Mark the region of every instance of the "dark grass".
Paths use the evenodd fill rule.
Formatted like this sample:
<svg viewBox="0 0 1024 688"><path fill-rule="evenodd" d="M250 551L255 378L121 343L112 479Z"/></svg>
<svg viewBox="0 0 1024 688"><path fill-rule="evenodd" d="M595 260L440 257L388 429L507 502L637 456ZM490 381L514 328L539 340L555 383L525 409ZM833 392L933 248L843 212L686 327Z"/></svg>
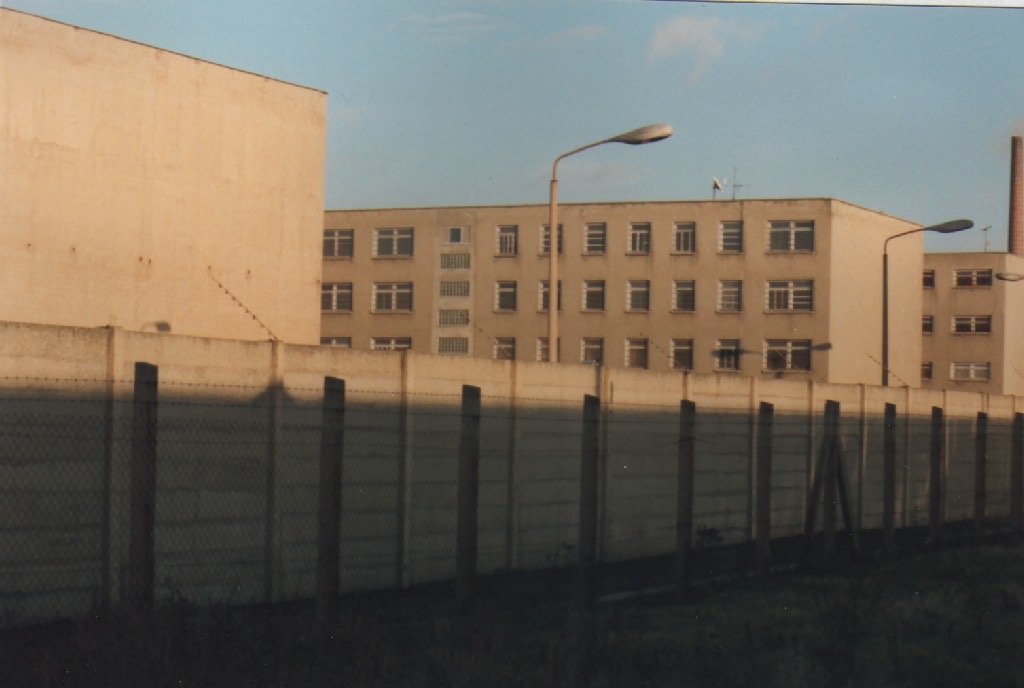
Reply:
<svg viewBox="0 0 1024 688"><path fill-rule="evenodd" d="M371 595L346 599L338 622L317 632L312 606L198 609L183 601L163 604L148 618L98 618L6 632L0 638L0 686L288 686L500 686L893 687L1024 687L1024 548L1017 542L907 556L886 565L840 565L827 573L778 575L765 582L752 579L698 584L686 595L644 595L579 613L558 601L570 598L571 577L494 579L483 583L475 611L456 614L446 588L396 595Z"/></svg>

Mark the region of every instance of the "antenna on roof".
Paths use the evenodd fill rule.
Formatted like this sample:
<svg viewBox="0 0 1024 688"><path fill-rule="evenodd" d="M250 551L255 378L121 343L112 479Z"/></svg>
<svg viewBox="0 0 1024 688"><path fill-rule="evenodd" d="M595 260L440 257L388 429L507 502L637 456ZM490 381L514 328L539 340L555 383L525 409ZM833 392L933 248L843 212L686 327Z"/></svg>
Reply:
<svg viewBox="0 0 1024 688"><path fill-rule="evenodd" d="M733 169L733 173L732 194L732 200L736 200L736 190L747 185L738 183L737 178L738 180L736 167L734 165Z"/></svg>
<svg viewBox="0 0 1024 688"><path fill-rule="evenodd" d="M717 200L717 193L723 189L725 182L714 176L712 183L712 200Z"/></svg>
<svg viewBox="0 0 1024 688"><path fill-rule="evenodd" d="M984 239L984 252L988 253L989 249L989 242L988 231L991 227L991 225L982 228L983 235Z"/></svg>

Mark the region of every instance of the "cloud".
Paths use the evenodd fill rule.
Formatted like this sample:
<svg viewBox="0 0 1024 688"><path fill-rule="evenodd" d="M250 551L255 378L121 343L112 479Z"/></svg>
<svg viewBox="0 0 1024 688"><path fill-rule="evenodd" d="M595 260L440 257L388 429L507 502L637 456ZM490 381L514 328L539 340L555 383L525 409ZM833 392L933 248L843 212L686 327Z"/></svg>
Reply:
<svg viewBox="0 0 1024 688"><path fill-rule="evenodd" d="M491 32L497 28L497 23L487 15L477 12L451 12L453 13L430 15L421 13L408 15L403 18L403 23L427 43L442 44L464 43L482 34Z"/></svg>
<svg viewBox="0 0 1024 688"><path fill-rule="evenodd" d="M579 40L591 40L601 36L607 32L607 27L591 24L571 28L556 34L548 38L548 43L552 45L568 41Z"/></svg>
<svg viewBox="0 0 1024 688"><path fill-rule="evenodd" d="M710 65L724 54L725 40L729 38L747 38L755 32L751 29L737 22L713 18L679 17L660 26L655 32L648 47L647 58L651 61L669 59L682 55L690 55L695 63L689 77L690 82L698 81Z"/></svg>

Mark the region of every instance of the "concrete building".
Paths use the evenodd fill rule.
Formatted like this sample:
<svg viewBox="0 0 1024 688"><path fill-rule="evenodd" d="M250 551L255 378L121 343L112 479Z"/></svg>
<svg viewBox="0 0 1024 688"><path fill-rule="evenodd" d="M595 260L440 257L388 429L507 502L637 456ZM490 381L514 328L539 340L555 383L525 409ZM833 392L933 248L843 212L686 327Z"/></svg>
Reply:
<svg viewBox="0 0 1024 688"><path fill-rule="evenodd" d="M918 225L834 199L561 204L560 360L564 363L603 363L610 366L778 377L790 376L824 382L877 384L880 378L882 263L883 240ZM420 352L530 361L546 360L548 287L547 205L327 211L325 218L321 342L359 349L409 349ZM923 270L920 233L890 244L891 341L890 368L896 378L918 384L921 359L919 276Z"/></svg>
<svg viewBox="0 0 1024 688"><path fill-rule="evenodd" d="M158 330L198 336L316 343L320 319L315 305L321 267L317 244L322 228L326 102L325 93L0 7L0 191L0 320L82 326L116 325L129 330Z"/></svg>

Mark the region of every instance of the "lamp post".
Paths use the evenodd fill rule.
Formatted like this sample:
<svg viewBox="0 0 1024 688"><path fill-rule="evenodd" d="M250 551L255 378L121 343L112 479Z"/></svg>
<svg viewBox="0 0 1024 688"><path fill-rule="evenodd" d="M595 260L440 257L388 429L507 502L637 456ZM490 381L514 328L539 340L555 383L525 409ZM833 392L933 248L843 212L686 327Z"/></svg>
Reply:
<svg viewBox="0 0 1024 688"><path fill-rule="evenodd" d="M974 225L973 221L965 219L958 219L939 224L913 229L888 237L883 244L883 267L882 342L881 383L883 387L888 386L889 370L889 322L888 313L889 309L888 288L888 245L891 240L912 234L923 232L933 232L945 234L957 232L969 229Z"/></svg>
<svg viewBox="0 0 1024 688"><path fill-rule="evenodd" d="M631 145L638 145L659 141L670 137L674 131L668 124L653 124L626 132L613 137L590 143L559 155L553 162L549 198L549 279L548 302L548 362L557 361L558 349L558 257L557 190L558 186L557 175L557 166L562 159L606 143L623 143Z"/></svg>

